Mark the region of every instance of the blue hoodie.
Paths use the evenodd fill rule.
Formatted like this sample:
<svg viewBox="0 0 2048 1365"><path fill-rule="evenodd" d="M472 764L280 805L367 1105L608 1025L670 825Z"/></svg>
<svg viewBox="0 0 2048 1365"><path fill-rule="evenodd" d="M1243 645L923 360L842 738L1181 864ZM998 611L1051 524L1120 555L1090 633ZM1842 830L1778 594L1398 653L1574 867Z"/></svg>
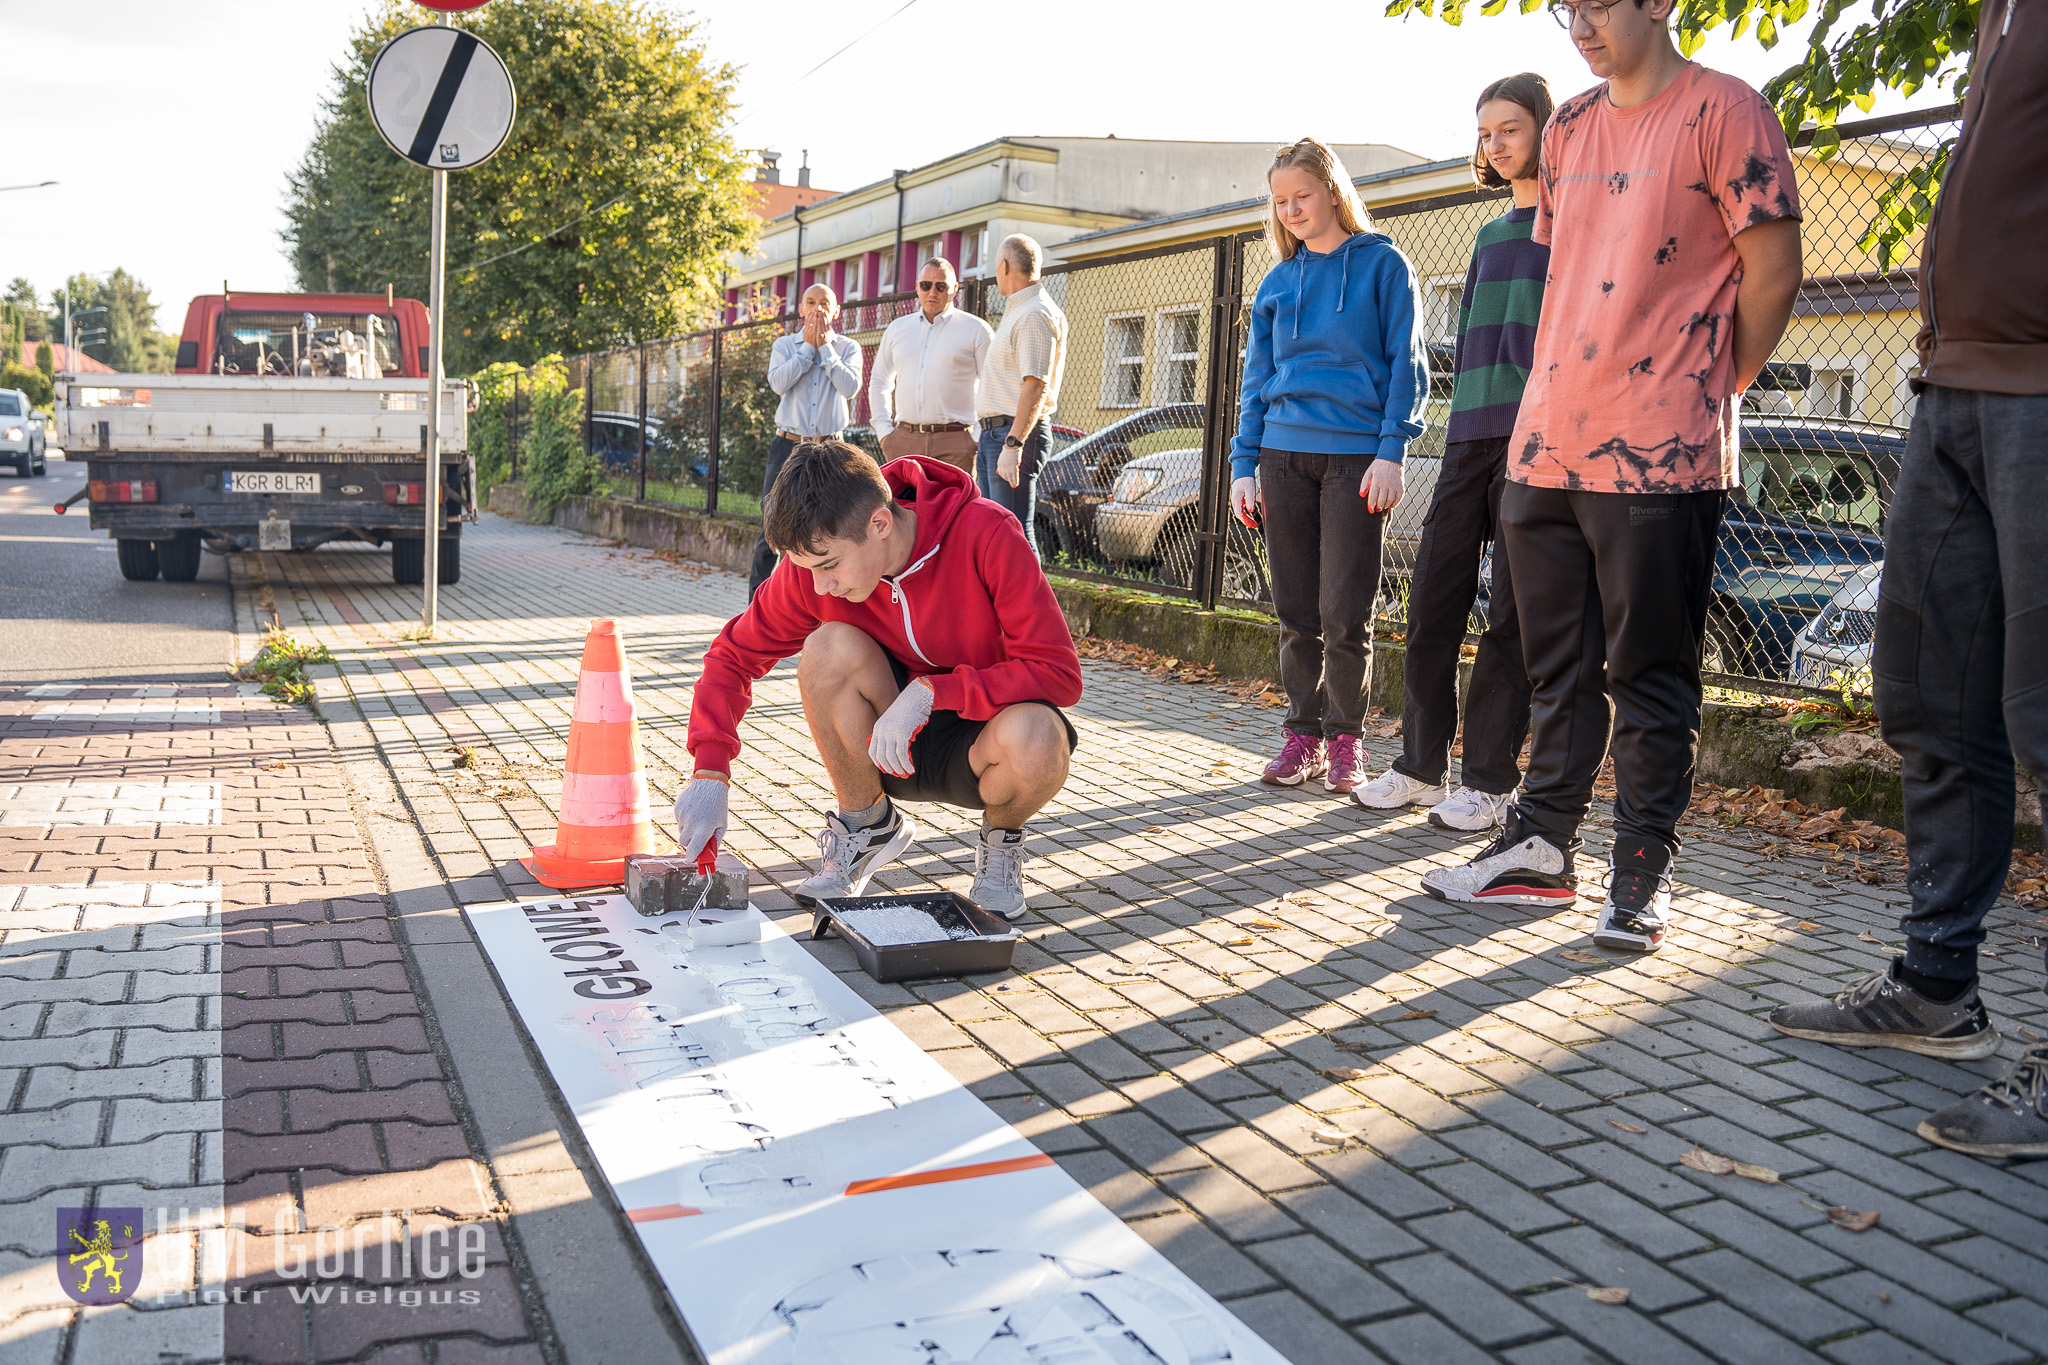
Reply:
<svg viewBox="0 0 2048 1365"><path fill-rule="evenodd" d="M1411 263L1385 234L1361 231L1326 256L1298 246L1293 258L1274 265L1256 293L1243 371L1239 428L1231 449L1233 478L1253 476L1261 448L1325 454L1367 454L1399 462L1408 441L1422 434L1424 405L1429 391L1426 353L1417 325L1417 285Z"/></svg>

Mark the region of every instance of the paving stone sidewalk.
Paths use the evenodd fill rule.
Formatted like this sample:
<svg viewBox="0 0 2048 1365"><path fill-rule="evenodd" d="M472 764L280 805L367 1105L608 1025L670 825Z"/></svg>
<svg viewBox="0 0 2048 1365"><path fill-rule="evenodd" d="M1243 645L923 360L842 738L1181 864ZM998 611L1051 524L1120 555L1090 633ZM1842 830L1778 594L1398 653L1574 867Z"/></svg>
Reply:
<svg viewBox="0 0 2048 1365"><path fill-rule="evenodd" d="M475 1365L541 1362L545 1323L529 1278L516 1273L494 1176L472 1151L350 810L326 729L312 714L227 682L205 686L54 686L0 690L0 1361L34 1365L357 1360ZM127 1210L146 1238L127 1304L81 1309L62 1292L55 1219L61 1206Z"/></svg>
<svg viewBox="0 0 2048 1365"><path fill-rule="evenodd" d="M1256 784L1278 717L1215 688L1158 683L1138 671L1088 662L1073 780L1031 831L1031 909L1016 971L994 978L879 987L831 940L811 950L1298 1365L1468 1362L2028 1362L2048 1357L2048 1163L1982 1163L1928 1146L1912 1130L1923 1113L2003 1070L2027 1038L2044 1034L2038 914L2000 902L1984 988L2007 1044L2000 1057L1963 1067L1890 1051L1841 1051L1777 1037L1761 1017L1774 1003L1830 990L1882 963L1897 939L1898 892L1853 881L1828 866L1702 838L1679 865L1679 925L1659 955L1624 960L1589 951L1596 892L1559 914L1444 905L1419 893L1419 875L1471 848L1408 811L1381 818L1321 792L1279 793ZM689 690L705 648L745 596L736 576L490 516L465 534L464 582L443 590L440 638L409 643L419 593L390 586L386 556L357 549L237 561L238 591L270 592L282 624L327 643L339 662L328 696L348 707L394 786L371 817L418 824L432 875L466 904L540 893L515 860L552 833L582 634L593 617L618 618L633 662L649 775L665 801L685 771ZM829 798L786 665L759 684L737 766L732 848L766 878L765 907L794 915L784 890L808 870ZM921 840L885 885L965 889L971 872L971 821L920 806ZM1678 1163L1695 1146L1776 1172L1775 1182L1707 1174ZM1831 1224L1830 1207L1881 1215L1862 1233ZM1586 1287L1628 1288L1626 1305L1595 1303ZM1375 772L1392 744L1368 740Z"/></svg>

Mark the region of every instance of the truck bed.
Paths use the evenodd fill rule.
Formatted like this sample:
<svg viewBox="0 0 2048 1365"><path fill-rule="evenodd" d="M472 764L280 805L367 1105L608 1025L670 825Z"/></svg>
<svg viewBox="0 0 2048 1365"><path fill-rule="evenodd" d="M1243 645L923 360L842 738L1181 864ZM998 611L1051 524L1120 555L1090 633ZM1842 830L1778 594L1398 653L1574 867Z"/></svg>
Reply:
<svg viewBox="0 0 2048 1365"><path fill-rule="evenodd" d="M50 440L74 456L123 455L163 458L236 456L354 464L424 459L428 380L397 378L373 380L245 375L61 374L56 375L56 422ZM466 451L468 384L460 379L444 381L441 438L442 457Z"/></svg>

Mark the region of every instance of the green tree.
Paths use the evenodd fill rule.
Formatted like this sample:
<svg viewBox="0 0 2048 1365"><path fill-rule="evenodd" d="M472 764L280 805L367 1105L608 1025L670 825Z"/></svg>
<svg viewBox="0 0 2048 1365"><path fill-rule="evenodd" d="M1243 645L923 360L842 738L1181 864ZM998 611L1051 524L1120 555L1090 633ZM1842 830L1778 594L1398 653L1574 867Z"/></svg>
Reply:
<svg viewBox="0 0 2048 1365"><path fill-rule="evenodd" d="M1680 0L1675 37L1683 54L1696 53L1708 34L1725 25L1736 39L1749 32L1766 51L1776 48L1784 29L1818 10L1799 61L1769 80L1763 88L1789 134L1810 123L1817 127L1813 148L1825 159L1840 145L1834 125L1852 109L1868 113L1879 90L1911 96L1927 88L1948 90L1956 100L1965 94L1979 13L1977 0L1869 0L1867 20L1848 21L1852 0L1824 0L1816 7L1808 0ZM1931 208L1954 139L1941 142L1927 162L1895 178L1861 244L1888 265L1893 250L1925 219ZM1467 0L1388 0L1387 15L1434 14L1455 27L1467 14ZM1509 0L1482 0L1481 15L1504 13ZM1541 8L1546 0L1518 0L1523 13Z"/></svg>
<svg viewBox="0 0 2048 1365"><path fill-rule="evenodd" d="M51 342L46 338L38 343L35 350L35 367L47 380L54 377L54 350Z"/></svg>
<svg viewBox="0 0 2048 1365"><path fill-rule="evenodd" d="M14 357L0 358L0 389L19 389L25 393L32 407L47 407L53 400L53 387L50 377L37 369L24 366Z"/></svg>
<svg viewBox="0 0 2048 1365"><path fill-rule="evenodd" d="M449 368L465 373L497 360L533 361L548 352L574 352L684 331L708 309L729 253L752 239L750 163L729 136L735 71L708 58L695 28L640 0L499 0L462 21L503 56L518 88L519 113L508 143L489 163L449 176ZM362 87L369 63L385 40L417 21L414 9L389 1L355 34L348 57L337 65L319 128L290 184L285 237L302 288L427 293L429 173L402 160L382 142L369 119Z"/></svg>
<svg viewBox="0 0 2048 1365"><path fill-rule="evenodd" d="M33 285L25 277L16 277L8 284L3 297L9 317L19 324L23 341L38 341L50 337L53 332L49 317Z"/></svg>
<svg viewBox="0 0 2048 1365"><path fill-rule="evenodd" d="M157 329L157 308L147 287L124 269L117 269L101 277L74 275L68 282L76 333L104 327L107 333L79 345L79 351L124 372L168 372L170 367L162 350L162 334ZM78 317L81 311L104 306L106 312L88 314L81 323ZM53 298L61 318L61 295Z"/></svg>

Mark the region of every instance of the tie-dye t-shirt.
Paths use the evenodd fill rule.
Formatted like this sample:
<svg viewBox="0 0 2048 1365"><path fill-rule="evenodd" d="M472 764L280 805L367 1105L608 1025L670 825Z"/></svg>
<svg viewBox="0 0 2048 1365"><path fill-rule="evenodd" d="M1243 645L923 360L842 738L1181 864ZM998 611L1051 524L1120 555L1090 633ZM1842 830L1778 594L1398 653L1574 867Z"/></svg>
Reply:
<svg viewBox="0 0 2048 1365"><path fill-rule="evenodd" d="M1560 104L1545 129L1534 241L1551 245L1550 271L1530 375L1512 440L1508 478L1534 486L1619 492L1675 493L1736 487L1739 414L1731 341L1741 262L1731 239L1752 225L1800 215L1792 157L1781 124L1759 94L1740 79L1693 64L1657 97L1627 109L1612 108L1603 85Z"/></svg>

